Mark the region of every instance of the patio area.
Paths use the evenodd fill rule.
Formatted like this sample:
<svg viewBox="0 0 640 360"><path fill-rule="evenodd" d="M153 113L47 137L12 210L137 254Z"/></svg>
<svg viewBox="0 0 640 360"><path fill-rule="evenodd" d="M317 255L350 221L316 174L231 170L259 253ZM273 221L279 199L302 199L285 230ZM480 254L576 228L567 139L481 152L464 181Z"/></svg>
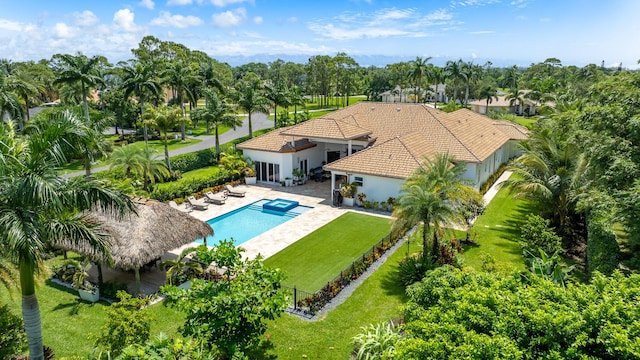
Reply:
<svg viewBox="0 0 640 360"><path fill-rule="evenodd" d="M331 189L330 181L320 182L308 181L302 185L286 187L267 184L247 185L240 185L236 188L246 191L245 197L228 197L224 204L220 205L210 204L207 210L194 210L190 212L191 216L204 221L237 209L262 199L270 199L281 198L297 201L302 205L312 207L309 211L265 232L241 245L245 250L244 255L250 259L260 254L266 259L298 240L335 219L346 212L353 209L349 207L333 207L330 199ZM156 293L165 282L165 272L160 269L160 262L166 260L177 258L184 248L199 246L194 242L170 251L163 255L157 266L140 272L140 293L147 295ZM135 290L135 277L134 272L102 267L104 281L115 281L126 284L130 291ZM89 271L93 281L97 279L97 270L95 266ZM179 207L187 207L184 203Z"/></svg>

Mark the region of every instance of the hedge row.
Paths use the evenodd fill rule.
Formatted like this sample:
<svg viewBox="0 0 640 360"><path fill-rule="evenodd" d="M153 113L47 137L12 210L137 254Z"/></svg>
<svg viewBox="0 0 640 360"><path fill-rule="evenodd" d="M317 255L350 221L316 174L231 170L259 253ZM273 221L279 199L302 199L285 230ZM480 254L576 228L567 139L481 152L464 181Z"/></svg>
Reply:
<svg viewBox="0 0 640 360"><path fill-rule="evenodd" d="M182 173L198 169L209 166L216 165L217 161L215 148L210 148L174 156L170 158L172 167L172 170L181 172Z"/></svg>
<svg viewBox="0 0 640 360"><path fill-rule="evenodd" d="M607 276L611 275L613 271L618 268L620 257L620 250L616 236L610 225L612 221L608 221L606 216L595 213L591 213L587 221L587 253L588 273L591 278L593 272L598 271Z"/></svg>
<svg viewBox="0 0 640 360"><path fill-rule="evenodd" d="M236 181L240 178L229 173L226 171L221 169L220 173L216 176L208 178L204 177L200 178L186 178L171 182L160 184L158 184L150 195L150 198L164 202L172 200L180 201L188 196L195 195L193 196L199 197L201 192L206 189L209 189L214 192L219 191L224 184Z"/></svg>
<svg viewBox="0 0 640 360"><path fill-rule="evenodd" d="M495 173L490 176L487 180L487 181L482 184L479 189L479 194L484 195L488 190L498 179L504 172L505 171L507 166L506 164L502 164Z"/></svg>

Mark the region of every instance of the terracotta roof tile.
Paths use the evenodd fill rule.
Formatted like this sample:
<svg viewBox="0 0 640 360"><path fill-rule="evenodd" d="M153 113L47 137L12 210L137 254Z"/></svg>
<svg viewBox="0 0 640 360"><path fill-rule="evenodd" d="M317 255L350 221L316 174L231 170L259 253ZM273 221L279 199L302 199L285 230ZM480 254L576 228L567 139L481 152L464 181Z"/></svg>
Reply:
<svg viewBox="0 0 640 360"><path fill-rule="evenodd" d="M494 126L500 130L508 136L512 140L523 140L527 139L530 132L527 128L518 124L509 121L503 120L494 120Z"/></svg>
<svg viewBox="0 0 640 360"><path fill-rule="evenodd" d="M291 144L291 136L282 135L282 132L292 127L284 127L248 140L237 145L237 148L242 149L248 149L275 152L293 152L302 150L317 146L317 144L311 142L307 139L295 139L295 149Z"/></svg>
<svg viewBox="0 0 640 360"><path fill-rule="evenodd" d="M354 124L352 124L339 120L324 117L301 123L281 132L284 135L288 135L298 137L305 137L329 139L344 140L354 139L364 137L371 134L371 131Z"/></svg>

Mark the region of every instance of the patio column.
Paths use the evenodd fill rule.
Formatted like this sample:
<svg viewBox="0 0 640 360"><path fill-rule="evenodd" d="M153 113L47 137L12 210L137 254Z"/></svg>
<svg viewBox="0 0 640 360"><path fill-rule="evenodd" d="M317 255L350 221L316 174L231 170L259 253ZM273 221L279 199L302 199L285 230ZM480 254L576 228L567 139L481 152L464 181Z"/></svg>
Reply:
<svg viewBox="0 0 640 360"><path fill-rule="evenodd" d="M335 173L333 172L331 172L331 200L333 204L333 191L335 188Z"/></svg>
<svg viewBox="0 0 640 360"><path fill-rule="evenodd" d="M291 138L291 145L294 149L295 147L295 139L293 135Z"/></svg>
<svg viewBox="0 0 640 360"><path fill-rule="evenodd" d="M348 140L348 153L347 151L348 156L352 155L352 140L350 140L352 139Z"/></svg>

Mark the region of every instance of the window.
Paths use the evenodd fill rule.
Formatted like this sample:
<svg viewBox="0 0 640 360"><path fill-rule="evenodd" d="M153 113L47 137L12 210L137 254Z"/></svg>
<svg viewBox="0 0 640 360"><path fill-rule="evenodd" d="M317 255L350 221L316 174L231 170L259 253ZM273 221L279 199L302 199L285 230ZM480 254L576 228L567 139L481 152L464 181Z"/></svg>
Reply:
<svg viewBox="0 0 640 360"><path fill-rule="evenodd" d="M279 164L270 163L262 162L256 162L256 168L257 172L256 176L258 181L275 182L280 182Z"/></svg>
<svg viewBox="0 0 640 360"><path fill-rule="evenodd" d="M356 183L358 187L362 187L363 185L363 177L359 176L354 176L354 178L353 182L355 182Z"/></svg>

